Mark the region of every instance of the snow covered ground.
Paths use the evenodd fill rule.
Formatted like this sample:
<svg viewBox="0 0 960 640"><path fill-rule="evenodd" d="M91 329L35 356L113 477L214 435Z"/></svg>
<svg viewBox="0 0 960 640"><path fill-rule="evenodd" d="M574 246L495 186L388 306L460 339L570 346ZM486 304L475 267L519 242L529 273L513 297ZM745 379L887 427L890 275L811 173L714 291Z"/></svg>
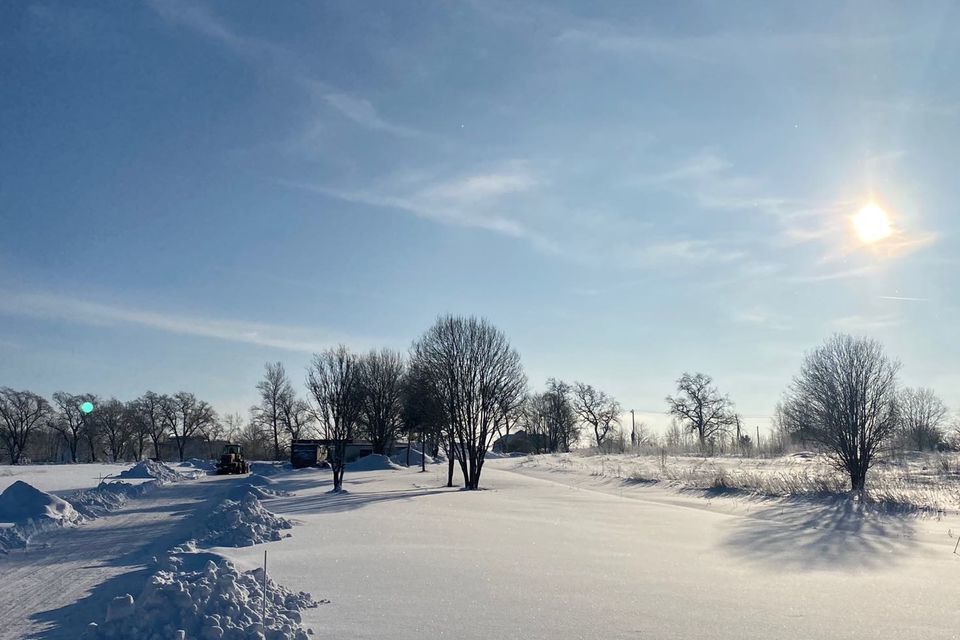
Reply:
<svg viewBox="0 0 960 640"><path fill-rule="evenodd" d="M344 494L332 494L329 470L288 471L272 476L269 489L291 493L263 498L264 508L293 522L292 537L247 547L214 547L203 551L228 557L240 572L260 567L267 549L269 578L288 589L332 602L297 613L318 638L568 638L960 638L960 612L954 601L960 585L960 556L953 554L960 518L953 513L936 518L863 512L847 500L777 499L743 496L706 498L662 484L653 485L510 458L486 462L482 492L442 488L446 467L347 471ZM239 477L212 477L162 486L106 516L78 527L46 533L29 548L0 558L0 638L75 638L90 620L102 621L113 597L140 593L150 574L151 559L189 538L244 481Z"/></svg>
<svg viewBox="0 0 960 640"><path fill-rule="evenodd" d="M91 464L63 464L0 466L0 492L20 479L42 491L55 494L61 497L77 489L90 488L97 486L103 478L114 478L134 465L130 463L95 463Z"/></svg>

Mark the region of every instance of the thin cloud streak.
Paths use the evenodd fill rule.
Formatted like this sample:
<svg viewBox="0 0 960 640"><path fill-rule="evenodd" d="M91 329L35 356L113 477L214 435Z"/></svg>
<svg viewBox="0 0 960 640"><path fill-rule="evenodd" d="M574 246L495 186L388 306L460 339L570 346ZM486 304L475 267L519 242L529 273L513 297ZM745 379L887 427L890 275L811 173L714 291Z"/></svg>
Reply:
<svg viewBox="0 0 960 640"><path fill-rule="evenodd" d="M22 293L6 291L0 295L0 313L5 315L35 318L100 327L124 325L142 327L172 334L202 337L298 352L313 353L330 347L342 342L355 345L368 342L330 333L321 333L305 328L229 320L169 313L87 301L63 295L47 293Z"/></svg>

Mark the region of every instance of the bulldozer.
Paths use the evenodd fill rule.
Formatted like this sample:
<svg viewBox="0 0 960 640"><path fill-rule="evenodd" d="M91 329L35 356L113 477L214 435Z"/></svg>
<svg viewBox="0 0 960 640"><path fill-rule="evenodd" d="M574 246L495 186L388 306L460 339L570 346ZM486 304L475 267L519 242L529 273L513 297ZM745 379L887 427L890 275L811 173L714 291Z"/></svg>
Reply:
<svg viewBox="0 0 960 640"><path fill-rule="evenodd" d="M216 475L245 474L249 473L249 465L244 458L241 445L237 444L228 444L224 446L221 456L216 466Z"/></svg>

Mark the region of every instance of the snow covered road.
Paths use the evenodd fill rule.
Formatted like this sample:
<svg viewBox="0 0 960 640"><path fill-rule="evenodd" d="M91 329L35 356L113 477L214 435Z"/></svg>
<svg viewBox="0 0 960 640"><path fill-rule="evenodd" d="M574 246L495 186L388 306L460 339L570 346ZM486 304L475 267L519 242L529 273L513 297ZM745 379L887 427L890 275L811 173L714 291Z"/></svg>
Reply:
<svg viewBox="0 0 960 640"><path fill-rule="evenodd" d="M271 577L291 588L306 590L333 603L309 612L304 621L323 637L413 639L426 637L555 639L560 638L960 638L960 613L955 602L960 589L960 556L953 555L948 523L900 518L862 517L845 505L726 502L679 495L669 490L604 486L585 488L584 478L543 479L512 472L512 460L490 462L484 471L485 492L437 489L437 466L424 475L409 470L347 473L348 495L329 496L329 475L315 472L276 478L279 487L299 492L296 497L270 500L269 509L298 521L291 538L269 545ZM260 565L261 546L223 552L250 567Z"/></svg>
<svg viewBox="0 0 960 640"><path fill-rule="evenodd" d="M109 599L127 592L139 595L149 574L145 568L154 556L185 540L201 516L223 498L233 478L206 477L197 481L166 485L126 504L118 511L78 527L62 529L36 536L27 550L0 557L0 640L17 640L30 637L75 639L90 621L102 621Z"/></svg>

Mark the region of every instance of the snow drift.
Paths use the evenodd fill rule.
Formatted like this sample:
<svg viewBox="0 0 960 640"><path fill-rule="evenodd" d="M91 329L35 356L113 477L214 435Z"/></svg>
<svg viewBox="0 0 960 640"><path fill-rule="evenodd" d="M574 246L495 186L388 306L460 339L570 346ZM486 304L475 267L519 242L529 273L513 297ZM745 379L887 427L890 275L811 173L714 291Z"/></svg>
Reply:
<svg viewBox="0 0 960 640"><path fill-rule="evenodd" d="M282 539L281 531L292 528L290 521L269 511L263 507L256 493L248 491L239 501L227 500L220 504L209 516L204 528L197 537L197 542L208 546L241 547Z"/></svg>
<svg viewBox="0 0 960 640"><path fill-rule="evenodd" d="M158 485L156 482L134 484L118 481L116 482L105 482L95 488L79 490L67 498L68 502L81 514L88 518L97 518L120 508L127 500L141 496Z"/></svg>
<svg viewBox="0 0 960 640"><path fill-rule="evenodd" d="M17 481L8 487L0 496L0 522L25 523L29 521L52 520L60 522L75 522L81 517L68 502L54 495L39 490L24 481Z"/></svg>
<svg viewBox="0 0 960 640"><path fill-rule="evenodd" d="M12 523L13 526L0 528L0 553L6 553L12 550L26 547L31 537L36 534L69 524L75 524L83 519L70 503L56 496L39 490L24 481L17 481L0 493L0 522Z"/></svg>
<svg viewBox="0 0 960 640"><path fill-rule="evenodd" d="M411 448L409 458L409 466L421 466L424 455L417 449ZM407 454L405 450L390 457L390 461L394 463L395 465L404 467L407 466ZM426 455L426 464L434 464L438 462L438 460L430 455Z"/></svg>
<svg viewBox="0 0 960 640"><path fill-rule="evenodd" d="M109 608L106 622L101 625L91 624L83 637L89 640L129 638L166 640L179 637L188 640L239 640L268 638L272 640L307 640L308 635L301 625L301 611L318 606L309 594L304 592L295 593L266 578L266 600L262 597L264 576L261 569L241 573L227 560L210 560L199 570L185 570L181 557L173 556L165 563L166 567L153 575L139 597L135 599L129 594L116 598ZM261 612L265 603L265 615L262 619Z"/></svg>
<svg viewBox="0 0 960 640"><path fill-rule="evenodd" d="M216 468L216 461L208 459L194 458L190 458L180 463L180 467L190 467L196 470L202 471L209 474L215 472Z"/></svg>
<svg viewBox="0 0 960 640"><path fill-rule="evenodd" d="M270 476L292 470L292 465L288 462L264 462L250 462L250 469L251 473L263 476Z"/></svg>

